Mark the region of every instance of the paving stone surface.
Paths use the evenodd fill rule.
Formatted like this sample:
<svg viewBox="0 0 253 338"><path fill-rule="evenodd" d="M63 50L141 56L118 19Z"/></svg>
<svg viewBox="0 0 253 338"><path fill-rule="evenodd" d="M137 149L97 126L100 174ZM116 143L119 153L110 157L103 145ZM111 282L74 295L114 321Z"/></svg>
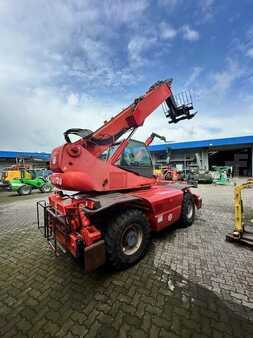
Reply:
<svg viewBox="0 0 253 338"><path fill-rule="evenodd" d="M185 229L173 228L153 236L151 247L146 257L134 267L122 272L113 272L106 268L102 268L91 274L84 274L82 266L67 255L55 256L36 227L35 220L35 201L42 197L37 194L27 199L12 197L0 198L0 337L7 337L135 337L197 337L253 337L253 250L224 241L225 234L233 228L233 187L220 187L200 186L199 190L203 198L203 209L198 212L194 225ZM244 192L245 201L244 205L247 219L253 218L253 189Z"/></svg>

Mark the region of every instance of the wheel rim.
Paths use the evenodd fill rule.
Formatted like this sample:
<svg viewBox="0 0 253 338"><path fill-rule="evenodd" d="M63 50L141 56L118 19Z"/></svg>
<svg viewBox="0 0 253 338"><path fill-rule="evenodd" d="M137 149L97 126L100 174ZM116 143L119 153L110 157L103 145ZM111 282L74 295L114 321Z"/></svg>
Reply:
<svg viewBox="0 0 253 338"><path fill-rule="evenodd" d="M44 189L44 192L50 192L51 188L49 185L45 185L43 189Z"/></svg>
<svg viewBox="0 0 253 338"><path fill-rule="evenodd" d="M122 251L124 254L129 256L135 254L139 249L141 245L143 238L143 234L139 226L135 224L130 224L132 225L127 226L122 235L121 242Z"/></svg>
<svg viewBox="0 0 253 338"><path fill-rule="evenodd" d="M22 193L25 194L29 194L30 192L30 187L28 186L23 186L22 189Z"/></svg>
<svg viewBox="0 0 253 338"><path fill-rule="evenodd" d="M190 219L192 218L193 214L193 204L191 203L189 203L187 209L187 218Z"/></svg>

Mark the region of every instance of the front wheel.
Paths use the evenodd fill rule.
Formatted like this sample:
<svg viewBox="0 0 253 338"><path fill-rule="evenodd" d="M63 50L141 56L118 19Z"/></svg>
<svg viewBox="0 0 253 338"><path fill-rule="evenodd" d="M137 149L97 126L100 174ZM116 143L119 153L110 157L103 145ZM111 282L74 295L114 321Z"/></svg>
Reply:
<svg viewBox="0 0 253 338"><path fill-rule="evenodd" d="M30 195L32 191L32 187L28 185L24 185L20 187L17 192L18 192L19 195Z"/></svg>
<svg viewBox="0 0 253 338"><path fill-rule="evenodd" d="M180 225L183 225L181 226L186 227L191 226L194 221L195 217L195 204L194 199L191 193L187 192L184 194L183 201L181 215L180 221Z"/></svg>
<svg viewBox="0 0 253 338"><path fill-rule="evenodd" d="M117 270L126 268L132 265L141 259L145 254L148 248L150 237L150 226L145 214L141 210L135 209L131 209L117 215L112 222L108 224L105 234L105 240L107 259L110 264Z"/></svg>
<svg viewBox="0 0 253 338"><path fill-rule="evenodd" d="M52 191L52 187L51 184L47 183L46 183L42 185L40 189L41 192L44 193L48 193Z"/></svg>

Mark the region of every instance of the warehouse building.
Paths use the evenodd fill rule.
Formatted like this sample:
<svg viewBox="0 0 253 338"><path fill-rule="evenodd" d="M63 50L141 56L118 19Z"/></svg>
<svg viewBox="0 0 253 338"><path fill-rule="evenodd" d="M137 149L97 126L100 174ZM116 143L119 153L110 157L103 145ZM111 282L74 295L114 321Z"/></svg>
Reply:
<svg viewBox="0 0 253 338"><path fill-rule="evenodd" d="M18 163L23 160L26 164L32 164L34 168L35 167L47 167L50 156L50 154L49 153L39 152L27 152L7 151L1 151L0 149L0 172L5 168Z"/></svg>
<svg viewBox="0 0 253 338"><path fill-rule="evenodd" d="M169 143L149 146L153 160L156 165L164 165L168 163L177 165L178 164L182 165L185 167L192 163L197 163L202 169L211 170L213 166L231 166L233 169L234 176L240 176L249 177L253 176L253 135L250 136L234 137L218 139L213 139L197 141ZM5 151L0 151L0 172L4 168L14 164L21 159L33 165L33 167L46 167L50 158L50 154L42 152L27 152Z"/></svg>
<svg viewBox="0 0 253 338"><path fill-rule="evenodd" d="M149 147L154 161L157 165L162 165L168 163L177 165L180 164L186 167L193 162L198 163L201 169L211 170L213 166L232 166L234 176L242 176L249 177L253 176L253 135L251 136L247 136L204 140L200 141L182 142L153 145Z"/></svg>

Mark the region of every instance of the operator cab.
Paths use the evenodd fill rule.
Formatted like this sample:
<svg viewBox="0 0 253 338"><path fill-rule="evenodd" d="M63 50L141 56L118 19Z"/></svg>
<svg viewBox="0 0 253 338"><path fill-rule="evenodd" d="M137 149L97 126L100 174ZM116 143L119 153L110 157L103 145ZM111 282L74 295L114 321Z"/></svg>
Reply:
<svg viewBox="0 0 253 338"><path fill-rule="evenodd" d="M125 170L130 171L142 176L151 178L154 174L153 173L153 165L151 157L149 152L145 144L145 143L139 141L133 140L129 140L129 144L125 149L120 158L114 164ZM108 160L114 153L120 144L121 143L116 143L109 148L109 150L102 154L101 159Z"/></svg>

